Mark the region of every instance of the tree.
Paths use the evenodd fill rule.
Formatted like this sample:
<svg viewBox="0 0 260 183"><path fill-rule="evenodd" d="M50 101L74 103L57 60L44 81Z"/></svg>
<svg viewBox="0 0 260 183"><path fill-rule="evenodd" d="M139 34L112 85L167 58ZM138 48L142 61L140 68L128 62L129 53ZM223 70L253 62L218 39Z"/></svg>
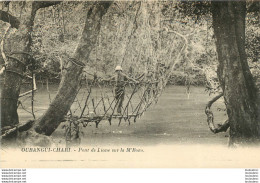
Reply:
<svg viewBox="0 0 260 183"><path fill-rule="evenodd" d="M62 77L62 78L58 92L55 98L46 112L41 118L36 121L35 132L46 135L51 135L59 125L64 118L64 117L68 112L78 92L80 86L81 76L83 68L88 61L90 53L95 46L96 41L100 30L102 18L106 13L109 7L113 3L110 1L105 2L98 2L94 3L87 13L85 25L82 35L76 50L73 57L70 61L66 69L66 73Z"/></svg>
<svg viewBox="0 0 260 183"><path fill-rule="evenodd" d="M75 52L73 58L71 58L66 69L66 72L63 74L58 93L46 112L35 124L35 131L41 134L47 135L51 135L56 128L67 113L77 94L80 83L82 71L85 64L82 62L87 62L89 55L95 44L100 28L102 17L106 12L112 2L95 2L87 13L87 16L84 29L82 33L81 39ZM2 89L1 104L1 122L2 128L16 126L19 122L17 111L17 102L19 97L21 82L26 65L28 64L31 56L30 53L30 48L32 43L31 34L33 27L35 15L38 9L46 7L60 3L61 2L26 2L23 7L21 17L19 20L6 12L1 12L1 17L3 21L8 20L12 27L18 27L18 29L14 35L12 35L12 50L7 53L13 54L17 57L12 56L8 56L8 61L6 65L4 81L4 85ZM23 126L27 130L33 126L34 122L29 122L27 126ZM11 130L11 135L16 134L15 131ZM17 39L22 41L17 43ZM9 61L12 58L12 62Z"/></svg>
<svg viewBox="0 0 260 183"><path fill-rule="evenodd" d="M49 1L41 2L32 1L30 2L23 2L13 2L21 9L21 13L19 18L12 15L6 11L0 11L0 20L10 23L10 27L17 29L13 34L9 42L10 46L8 48L10 49L3 50L1 51L6 53L5 65L4 82L3 86L1 88L1 124L2 128L7 127L13 126L19 123L17 111L19 94L20 94L21 82L24 75L25 68L30 64L32 57L30 53L32 42L31 34L33 30L34 20L36 14L39 9L54 5L60 2L47 2Z"/></svg>
<svg viewBox="0 0 260 183"><path fill-rule="evenodd" d="M218 56L218 62L219 62L217 74L223 91L230 127L230 145L237 143L241 144L255 142L260 136L260 121L258 117L258 105L257 101L258 97L257 90L251 73L247 61L245 50L245 28L246 6L246 2L238 1L240 2L231 1L226 2L212 2L212 8L211 10L213 18L213 27L216 39L216 44Z"/></svg>
<svg viewBox="0 0 260 183"><path fill-rule="evenodd" d="M207 119L210 129L213 133L217 133L225 131L230 127L230 145L237 143L248 143L256 141L260 137L259 125L260 121L259 116L259 103L259 89L257 90L255 83L255 79L259 81L259 77L253 78L248 65L248 61L245 48L245 35L246 13L251 12L255 12L259 13L259 2L233 2L229 1L223 2L215 2L201 1L199 2L181 2L178 8L180 12L186 16L196 17L195 21L202 19L204 15L212 15L212 23L214 32L214 36L216 39L216 45L218 57L218 69L217 73L218 77L218 82L223 93L221 93L208 102L206 109ZM214 121L213 114L210 108L212 104L222 96L224 96L228 117L228 119L222 125L215 126ZM253 60L257 60L257 56L253 56ZM251 51L250 60L252 61L252 49ZM256 38L253 42L257 42ZM252 47L252 43L248 44Z"/></svg>

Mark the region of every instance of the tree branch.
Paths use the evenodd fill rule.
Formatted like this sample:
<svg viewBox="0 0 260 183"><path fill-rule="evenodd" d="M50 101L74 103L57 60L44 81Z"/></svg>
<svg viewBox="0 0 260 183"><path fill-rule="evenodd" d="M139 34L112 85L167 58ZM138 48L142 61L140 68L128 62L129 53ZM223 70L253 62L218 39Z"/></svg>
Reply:
<svg viewBox="0 0 260 183"><path fill-rule="evenodd" d="M1 55L5 64L7 63L7 59L5 54L4 51L4 42L6 35L9 30L11 26L8 26L6 30L5 31L4 36L3 34L2 40L0 44Z"/></svg>
<svg viewBox="0 0 260 183"><path fill-rule="evenodd" d="M15 126L11 126L3 127L1 130L1 135L0 140L7 138L10 136L11 136L16 133L17 133L17 131L21 132L29 130L33 125L34 124L34 120L31 120L27 121L27 122L23 124L19 124Z"/></svg>
<svg viewBox="0 0 260 183"><path fill-rule="evenodd" d="M207 121L210 129L213 133L226 132L230 125L228 120L227 120L222 124L217 124L217 127L215 126L214 121L214 117L213 113L210 108L211 108L212 104L217 101L217 100L223 96L223 93L222 93L218 95L211 100L210 100L206 106L205 112L207 116Z"/></svg>
<svg viewBox="0 0 260 183"><path fill-rule="evenodd" d="M49 7L55 5L56 5L62 2L63 1L35 1L34 3L36 12L38 9Z"/></svg>
<svg viewBox="0 0 260 183"><path fill-rule="evenodd" d="M207 108L211 108L212 104L217 101L217 100L223 96L223 93L222 93L218 95L209 101L206 107Z"/></svg>
<svg viewBox="0 0 260 183"><path fill-rule="evenodd" d="M37 90L36 82L35 77L35 75L32 75L34 76L29 78L32 78L33 84L33 89L23 93L18 96L21 97L22 97L32 93Z"/></svg>
<svg viewBox="0 0 260 183"><path fill-rule="evenodd" d="M252 2L247 8L247 11L248 13L253 12L260 12L260 2L258 1L254 1L256 2Z"/></svg>
<svg viewBox="0 0 260 183"><path fill-rule="evenodd" d="M2 20L2 21L10 23L11 27L14 28L18 29L20 24L20 23L19 19L14 16L13 16L7 12L5 11L0 10L0 20Z"/></svg>

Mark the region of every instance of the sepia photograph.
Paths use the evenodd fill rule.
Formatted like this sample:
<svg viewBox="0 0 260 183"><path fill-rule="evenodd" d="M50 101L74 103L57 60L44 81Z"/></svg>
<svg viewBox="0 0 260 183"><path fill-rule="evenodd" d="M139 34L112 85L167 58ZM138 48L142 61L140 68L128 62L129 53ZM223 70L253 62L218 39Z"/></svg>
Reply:
<svg viewBox="0 0 260 183"><path fill-rule="evenodd" d="M260 162L260 6L260 1L183 1L179 0L169 1L141 0L137 1L0 1L0 36L1 144L0 168L179 168L259 168Z"/></svg>

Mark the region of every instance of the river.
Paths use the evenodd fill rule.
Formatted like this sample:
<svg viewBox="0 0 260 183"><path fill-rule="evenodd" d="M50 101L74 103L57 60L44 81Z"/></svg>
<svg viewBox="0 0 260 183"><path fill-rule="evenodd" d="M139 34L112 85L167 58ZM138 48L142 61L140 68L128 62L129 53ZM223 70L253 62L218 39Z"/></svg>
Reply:
<svg viewBox="0 0 260 183"><path fill-rule="evenodd" d="M94 124L85 127L81 127L81 144L88 145L119 145L123 144L136 145L179 144L221 144L226 145L228 139L227 137L228 133L213 134L209 129L206 120L206 116L204 112L206 103L214 96L209 96L203 87L191 87L191 92L189 97L187 96L185 87L181 86L168 86L159 99L158 103L148 109L145 113L136 123L132 122L130 125L126 122L122 121L121 125L118 127L118 120L113 120L111 127L107 121L103 121L99 124L99 128L95 128ZM48 93L45 86L42 86L35 94L35 102L34 106L36 113L36 118L43 114L48 107L50 102ZM221 123L226 120L227 117L223 111L218 111L217 108L224 107L222 99L215 103L213 107L216 122ZM62 124L52 135L53 139L58 143L62 143L64 139L64 129L61 128ZM29 119L32 119L32 115L23 110L20 105L18 110L20 122L24 122ZM23 97L21 99L23 106L30 110L30 97ZM57 90L57 86L50 86L50 93L51 99L53 99Z"/></svg>

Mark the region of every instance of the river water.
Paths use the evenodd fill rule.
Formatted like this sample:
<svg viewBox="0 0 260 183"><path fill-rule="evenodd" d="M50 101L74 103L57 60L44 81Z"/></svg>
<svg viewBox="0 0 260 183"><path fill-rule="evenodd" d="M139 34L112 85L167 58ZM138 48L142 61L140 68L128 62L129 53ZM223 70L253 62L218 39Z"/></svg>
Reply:
<svg viewBox="0 0 260 183"><path fill-rule="evenodd" d="M103 121L99 124L99 128L95 128L95 124L91 124L86 127L81 127L80 140L81 138L81 144L88 145L141 145L177 144L220 144L226 145L228 140L227 133L213 134L209 129L206 120L206 116L204 112L206 103L214 96L210 96L205 92L203 87L191 87L191 92L189 98L186 92L186 88L182 86L168 86L159 99L158 103L148 109L142 117L135 123L133 121L129 126L128 122L122 121L120 126L118 126L118 120L113 120L111 127L107 121ZM40 117L48 107L50 103L49 94L46 89L46 86L40 86L38 91L35 94L35 99L34 106L36 117ZM221 123L226 120L227 117L223 111L219 111L216 109L224 107L222 98L214 104L213 108L216 122ZM63 143L64 137L64 129L61 128L62 124L52 135L53 139L58 143ZM27 112L20 105L18 110L20 122L24 122L32 118L32 115ZM30 97L24 97L20 99L23 105L23 107L30 111ZM58 86L49 86L50 98L53 99L57 90Z"/></svg>

